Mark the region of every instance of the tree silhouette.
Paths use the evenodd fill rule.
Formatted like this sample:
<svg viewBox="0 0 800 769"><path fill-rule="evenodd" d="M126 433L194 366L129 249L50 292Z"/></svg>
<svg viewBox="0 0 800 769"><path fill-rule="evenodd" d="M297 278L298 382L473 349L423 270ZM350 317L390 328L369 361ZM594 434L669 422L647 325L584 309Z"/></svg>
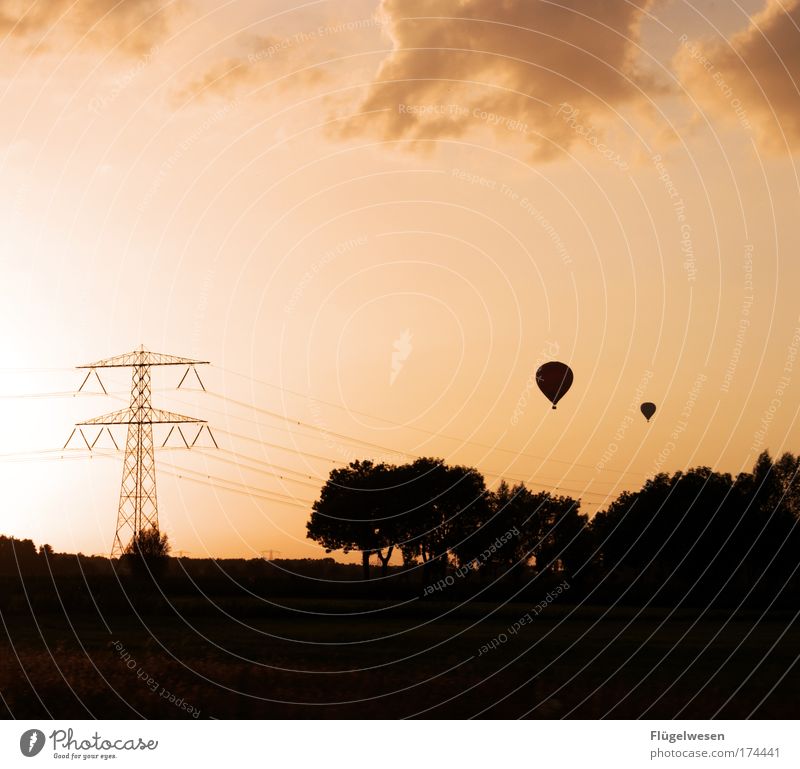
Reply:
<svg viewBox="0 0 800 769"><path fill-rule="evenodd" d="M12 537L0 536L0 574L20 575L24 573L33 573L39 565L36 548L31 539L20 540Z"/></svg>
<svg viewBox="0 0 800 769"><path fill-rule="evenodd" d="M471 533L454 548L460 564L471 563L486 574L504 573L510 569L516 569L519 576L521 567L530 565L540 572L560 573L573 570L586 559L591 551L588 517L579 513L580 502L569 497L554 495L544 491L533 492L520 483L513 486L502 480L496 490L487 494L481 517L473 516Z"/></svg>
<svg viewBox="0 0 800 769"><path fill-rule="evenodd" d="M528 540L529 528L527 520L535 508L529 491L521 483L512 487L505 481L501 481L496 491L487 493L484 506L469 519L461 529L464 535L453 549L460 566L470 564L485 575L502 571L518 562L527 563L532 556Z"/></svg>
<svg viewBox="0 0 800 769"><path fill-rule="evenodd" d="M569 497L542 492L534 496L540 541L534 548L535 561L538 572L551 574L560 577L573 574L589 560L592 551L591 534L587 515L580 513L580 501Z"/></svg>
<svg viewBox="0 0 800 769"><path fill-rule="evenodd" d="M161 533L157 527L152 527L139 531L125 550L125 554L132 555L137 555L145 559L153 559L166 558L169 554L171 548L168 541L168 537L166 533Z"/></svg>
<svg viewBox="0 0 800 769"><path fill-rule="evenodd" d="M53 558L54 553L53 548L48 544L44 544L39 547L38 553L40 557L47 561Z"/></svg>
<svg viewBox="0 0 800 769"><path fill-rule="evenodd" d="M420 557L423 563L423 579L427 581L446 571L450 552L454 552L487 517L487 491L483 476L473 468L458 466L449 467L442 460L434 458L421 458L412 463L401 467L398 476L403 481L397 493L403 513L398 519L398 524L402 527L400 547L407 562Z"/></svg>
<svg viewBox="0 0 800 769"><path fill-rule="evenodd" d="M557 578L586 574L585 584L600 582L609 598L617 599L620 593L635 601L660 601L667 604L778 597L796 586L800 547L800 458L787 452L776 461L763 451L751 471L734 477L703 467L653 476L637 491L625 491L590 521L580 510L580 500L501 482L494 491L488 491L481 473L471 467L449 466L441 459L426 457L398 466L361 461L331 472L308 523L308 535L329 550L361 551L365 577L369 575L369 556L377 554L385 576L392 553L399 548L407 565L421 559L426 585L445 574L452 559L466 574L479 574L485 579L526 574Z"/></svg>
<svg viewBox="0 0 800 769"><path fill-rule="evenodd" d="M647 481L640 491L622 493L606 511L595 516L592 523L596 544L602 552L604 570L626 581L633 582L670 602L689 597L708 601L718 595L742 595L786 586L796 567L800 544L796 510L800 509L800 489L796 480L797 458L786 454L776 465L765 451L758 458L751 473L740 473L736 479L703 466L670 475L660 474Z"/></svg>
<svg viewBox="0 0 800 769"><path fill-rule="evenodd" d="M307 524L307 537L320 543L328 553L341 549L345 554L355 550L362 552L363 579L369 579L369 558L373 553L378 555L385 573L397 539L397 522L393 511L397 508L390 499L396 471L394 467L365 460L352 462L347 468L334 468L322 489L318 500L313 504L311 517Z"/></svg>
<svg viewBox="0 0 800 769"><path fill-rule="evenodd" d="M323 545L328 553L340 549L344 552L361 551L365 579L369 578L369 559L372 554L378 555L385 576L392 553L399 546L407 564L421 557L425 574L429 577L434 568L445 569L451 549L469 531L474 517L481 519L486 493L483 477L472 468L449 467L439 459L423 458L406 465L375 464L369 460L352 462L347 468L333 469L312 509L312 514L307 524L307 536Z"/></svg>
<svg viewBox="0 0 800 769"><path fill-rule="evenodd" d="M154 577L161 577L168 566L168 558L171 547L166 533L161 533L157 527L149 527L138 532L126 548L120 560L138 574L147 573Z"/></svg>

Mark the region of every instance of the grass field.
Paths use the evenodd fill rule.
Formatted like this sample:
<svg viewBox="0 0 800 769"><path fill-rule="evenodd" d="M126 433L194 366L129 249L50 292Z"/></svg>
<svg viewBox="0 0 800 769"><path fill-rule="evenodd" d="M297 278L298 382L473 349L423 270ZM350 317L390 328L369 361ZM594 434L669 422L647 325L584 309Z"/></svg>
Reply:
<svg viewBox="0 0 800 769"><path fill-rule="evenodd" d="M509 629L530 611L530 605L411 603L403 605L364 601L292 600L282 608L236 602L214 616L197 616L180 603L171 615L106 617L104 622L87 616L5 615L0 640L0 707L13 717L192 718L349 718L448 717L617 718L654 717L797 718L800 675L794 662L800 648L800 630L792 612L760 618L757 612L734 615L723 612L582 608L552 605L514 632Z"/></svg>

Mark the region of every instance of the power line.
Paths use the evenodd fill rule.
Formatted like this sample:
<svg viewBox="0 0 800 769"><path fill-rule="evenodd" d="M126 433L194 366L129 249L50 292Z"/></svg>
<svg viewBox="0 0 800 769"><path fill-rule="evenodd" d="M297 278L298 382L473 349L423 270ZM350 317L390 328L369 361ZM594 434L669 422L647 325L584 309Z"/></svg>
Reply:
<svg viewBox="0 0 800 769"><path fill-rule="evenodd" d="M74 367L0 367L0 372L23 373L52 372L74 372Z"/></svg>
<svg viewBox="0 0 800 769"><path fill-rule="evenodd" d="M424 433L434 437L450 440L466 445L471 445L490 450L513 454L517 456L569 465L571 467L581 467L598 472L609 471L649 478L649 474L631 470L622 470L609 467L605 467L599 470L594 466L579 463L550 456L542 456L518 451L463 438L458 437L408 424L395 421L390 419L347 407L333 402L318 398L311 398L307 393L303 393L240 373L230 369L212 365L213 368L274 389L299 397L326 405L350 413L381 421L391 425Z"/></svg>
<svg viewBox="0 0 800 769"><path fill-rule="evenodd" d="M227 411L206 407L206 411L252 424L261 429L273 431L277 430L293 436L297 436L314 440L325 440L320 436L306 433L302 433L286 428L266 425L262 422L245 417L238 416ZM278 444L265 441L241 434L216 428L217 431L246 440L253 441L275 448L296 453L305 454L314 458L336 463L340 461L309 452L305 452ZM226 397L212 392L207 393L220 398ZM358 444L358 439L350 439L354 446ZM180 403L184 404L187 402L176 399ZM285 418L289 421L293 419ZM391 452L395 454L399 452Z"/></svg>
<svg viewBox="0 0 800 769"><path fill-rule="evenodd" d="M328 428L317 425L310 424L298 419L275 412L210 391L211 395L225 400L241 407L247 408L265 415L309 429L318 431L335 437L345 441L365 446L385 452L390 455L403 456L412 456L418 459L418 455L412 454L408 452L402 452L395 450L383 445L360 439L330 430Z"/></svg>
<svg viewBox="0 0 800 769"><path fill-rule="evenodd" d="M313 401L350 413L377 420L393 426L416 431L431 436L492 451L496 451L545 462L554 462L594 470L598 468L576 462L509 449L408 424L399 422L318 398ZM340 433L318 425L311 425L300 420L213 392L211 394L235 404L296 425L321 432L352 444L365 446L399 456L405 455L417 457L419 455L399 451L380 444ZM114 391L106 393L82 392L20 393L0 395L0 399L27 399L73 397L77 395L95 396L105 394L118 397L124 391ZM298 397L308 399L308 395L285 387L218 366L212 367L221 371ZM57 368L22 368L0 369L0 371L68 371L72 369ZM633 470L623 470L607 467L606 470L624 475L634 475L638 477L647 477L648 473L643 473ZM495 477L504 477L514 480L523 480L505 473L494 473ZM227 412L218 412L234 418L243 419ZM615 487L620 482L604 481ZM318 438L306 435L305 437Z"/></svg>
<svg viewBox="0 0 800 769"><path fill-rule="evenodd" d="M540 482L534 478L518 478L502 474L496 474L485 472L486 476L502 479L512 480L526 484L530 484L559 492L567 492L581 494L588 494L607 498L612 492L597 492L586 489L582 490L562 486L558 484L552 485ZM303 474L298 471L273 465L273 463L226 449L219 449L235 456L270 467L275 467L284 471L304 475L304 477L315 481L319 484L324 484L328 480L315 476ZM249 469L267 474L275 474L270 471L249 467ZM239 463L215 457L213 458L238 466ZM278 475L282 479L289 481L294 481L294 479ZM309 483L305 485L315 485ZM591 504L599 504L595 502Z"/></svg>
<svg viewBox="0 0 800 769"><path fill-rule="evenodd" d="M592 491L588 489L581 490L570 487L563 486L557 483L551 484L545 483L534 478L522 478L502 473L483 471L489 477L500 478L520 482L556 492L564 492L608 498L612 492ZM264 441L258 438L215 428L215 432L255 443L259 445L266 445L281 451L297 454L305 458L312 458L341 466L347 466L348 462L294 448ZM321 485L325 483L326 479L312 475L248 455L228 449L220 448L219 450L237 457L281 471L300 475ZM284 480L299 482L291 478L284 478L279 472L265 471L255 468L243 466L247 469L273 475ZM229 464L238 465L230 460L224 460L220 457L212 457L220 461L225 461ZM79 451L86 452L90 449L66 449L66 451ZM201 450L195 450L200 454L212 458ZM586 501L587 504L600 504ZM60 450L41 450L57 452ZM1 461L5 455L0 455ZM310 486L315 484L305 483Z"/></svg>
<svg viewBox="0 0 800 769"><path fill-rule="evenodd" d="M327 479L232 450L220 446L219 451L230 455L238 459L264 466L255 467L214 455L209 454L201 449L195 449L195 452L207 458L266 475L270 475L284 481L297 483L318 489L326 483ZM19 462L90 458L94 456L101 456L104 450L82 448L43 449L7 454L0 454L0 462ZM567 492L577 494L608 498L612 492L600 492L563 486L559 484L548 484L534 478L520 478L506 474L484 471L487 476L502 479L511 480L560 493ZM218 429L217 432L257 443L257 444L274 446L279 450L294 453L304 457L312 457L343 466L348 463L276 444L267 444L259 439ZM155 446L157 450L175 451L176 447L163 447ZM301 476L303 480L285 476L283 472ZM64 453L77 453L77 456L63 457ZM601 503L584 500L585 504L599 504Z"/></svg>
<svg viewBox="0 0 800 769"><path fill-rule="evenodd" d="M111 392L106 393L102 393L85 391L81 392L69 391L61 392L39 393L28 393L0 394L0 399L37 399L60 398L76 398L111 395Z"/></svg>
<svg viewBox="0 0 800 769"><path fill-rule="evenodd" d="M165 473L179 479L183 479L231 492L262 499L273 502L297 507L308 511L313 502L303 504L291 497L255 488L239 488L233 487L235 482L217 478L213 476L206 476L202 478L193 477L185 474L186 471L176 471L166 470Z"/></svg>
<svg viewBox="0 0 800 769"><path fill-rule="evenodd" d="M320 483L326 482L321 479L316 483L301 479L288 477L281 475L270 469L264 469L243 464L239 461L232 460L221 457L210 457L214 460L253 472L259 473L280 479L288 482L292 482L300 485L309 486L318 490L320 489ZM197 452L205 456L211 456L201 452ZM229 453L235 454L234 451Z"/></svg>
<svg viewBox="0 0 800 769"><path fill-rule="evenodd" d="M323 483L327 480L319 476L312 475L295 469L276 464L270 460L265 460L235 451L231 449L220 448L219 451L236 457L281 471L291 473L302 476L302 478L315 481L318 483ZM215 456L205 454L202 450L197 450L201 455L216 458Z"/></svg>
<svg viewBox="0 0 800 769"><path fill-rule="evenodd" d="M276 419L322 433L325 436L333 436L354 446L364 446L378 450L392 456L405 456L417 459L422 457L416 454L396 450L384 445L361 439L342 433L330 430L325 427L308 423L301 420L211 391L205 391L209 394L238 406L257 412ZM605 497L611 494L610 490L606 492L582 491L566 487L562 487L558 481L548 478L543 478L539 481L532 478L522 478L503 472L498 472L485 469L482 471L490 477L503 478L525 483L532 483L541 487ZM284 428L269 427L260 422L223 411L212 409L208 409L213 412L256 425L265 429L278 429L291 434L298 434ZM294 452L331 462L342 464L346 463L319 455L283 447L276 444L266 444L280 449ZM514 453L518 456L534 456L473 442L474 445L478 445L488 449L497 449L505 452ZM324 440L323 436L304 433L299 433L301 437L309 438L315 440ZM614 488L622 482L600 481L609 484ZM253 380L260 383L280 389L275 385L270 385L259 380ZM253 439L233 433L228 433L249 440ZM577 464L575 466L586 467L590 466ZM352 413L360 413L367 416L364 412L357 412ZM622 471L635 474L633 471ZM403 427L400 423L392 423ZM591 479L590 483L598 483ZM292 394L297 394L293 391L288 390ZM451 437L450 440L460 440ZM431 432L430 435L438 435ZM345 408L340 406L336 408Z"/></svg>
<svg viewBox="0 0 800 769"><path fill-rule="evenodd" d="M233 480L205 472L169 463L162 462L171 472L179 477L190 476L199 476L204 480L212 481L220 485L238 487L230 490L237 490L258 495L264 495L264 498L270 498L274 501L280 502L287 501L297 504L299 503L306 508L313 504L313 500L307 500L279 492L266 489L250 484Z"/></svg>
<svg viewBox="0 0 800 769"><path fill-rule="evenodd" d="M301 437L319 440L327 436L332 436L354 446L362 446L388 453L393 456L411 456L419 459L418 455L397 451L385 445L358 438L317 425L308 423L252 404L241 401L216 393L210 393L217 397L237 406L265 415L269 417L319 433L315 434L300 433ZM308 486L314 486L325 483L324 479L273 463L226 449L225 451L240 460L236 462L218 457L216 459L251 471L273 476L283 481L299 483ZM581 490L570 487L563 486L554 479L521 478L507 473L500 473L488 470L483 470L489 477L500 478L532 485L562 493L567 492L577 494L582 497L586 495L605 498L611 497L611 492L592 491L588 489ZM262 446L268 446L284 452L297 454L305 459L314 459L344 466L347 462L319 454L258 439L230 431L222 431L232 437L254 442ZM96 368L111 366L116 367L131 364L133 353L122 356L86 366L89 370L84 385L92 374L96 375ZM74 397L75 393L36 393L18 397ZM264 429L282 429L273 426L269 427L257 421L233 415L228 412L218 412L234 418L241 419ZM441 437L481 446L488 449L505 451L509 450L472 441L466 441L442 434ZM104 417L89 421L81 424L118 424L127 423L117 418L119 414L115 414L112 422L103 422ZM271 469L267 470L242 464L241 459L263 465ZM371 418L379 419L399 426L412 427L361 412L353 412L362 414ZM295 478L287 477L276 471L281 471L306 478L313 483ZM31 454L26 454L21 456L17 454L12 457L19 461L29 461ZM168 365L175 365L171 356L169 360L164 356L160 356ZM260 380L252 380L279 389L285 389ZM411 427L414 429L434 435L439 435L421 428ZM175 359L182 365L186 365L188 359ZM200 420L194 420L190 418L180 418L186 420L204 423ZM345 408L328 402L328 404L337 408ZM87 444L87 448L92 449L95 443ZM164 365L165 363L159 362L150 365ZM535 456L517 453L518 456ZM293 394L301 395L290 390L285 390ZM117 393L105 393L115 397ZM296 431L284 430L288 432L296 434ZM549 459L551 458L534 457L538 459ZM226 483L228 479L218 479ZM98 395L101 393L91 393L91 395ZM192 368L190 364L187 373ZM589 504L600 504L595 502ZM236 376L245 376L240 374Z"/></svg>
<svg viewBox="0 0 800 769"><path fill-rule="evenodd" d="M422 458L418 455L397 451L383 445L365 441L320 427L250 404L246 403L209 391L212 395L269 416L299 425L304 427L321 431L328 435L332 435L356 444L362 444L369 447L378 449L392 455L409 456L417 459ZM503 477L526 483L530 483L547 488L576 493L607 497L609 492L595 492L588 490L580 491L557 484L554 486L531 479L523 479L503 473L492 473L485 471L487 475L499 478ZM328 461L336 462L330 459Z"/></svg>
<svg viewBox="0 0 800 769"><path fill-rule="evenodd" d="M198 470L162 461L159 466L166 469L160 471L165 474L176 478L199 482L225 490L262 498L271 501L284 504L292 504L307 510L314 501L299 499L295 497L226 478ZM95 450L90 454L105 459L113 459L117 456L116 452L103 450ZM77 459L86 457L73 457Z"/></svg>
<svg viewBox="0 0 800 769"><path fill-rule="evenodd" d="M305 457L308 457L335 464L347 464L340 460L336 460L325 456L273 443L239 433L221 429L217 427L216 432L225 435L255 443L262 446L266 446L290 453L298 454Z"/></svg>

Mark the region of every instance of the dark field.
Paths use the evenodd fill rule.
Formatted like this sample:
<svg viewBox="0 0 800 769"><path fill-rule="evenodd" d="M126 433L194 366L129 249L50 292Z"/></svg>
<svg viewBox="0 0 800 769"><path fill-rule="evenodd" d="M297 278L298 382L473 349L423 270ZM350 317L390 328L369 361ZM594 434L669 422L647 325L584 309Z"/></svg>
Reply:
<svg viewBox="0 0 800 769"><path fill-rule="evenodd" d="M221 610L195 612L196 598L150 616L104 616L109 628L91 611L66 618L60 612L4 613L0 646L0 707L5 717L108 718L396 718L400 717L573 718L710 718L797 718L800 675L795 662L800 646L800 630L793 611L775 613L686 610L549 606L514 634L507 629L531 609L531 604L458 604L320 599L285 599L279 608L256 599L216 600Z"/></svg>

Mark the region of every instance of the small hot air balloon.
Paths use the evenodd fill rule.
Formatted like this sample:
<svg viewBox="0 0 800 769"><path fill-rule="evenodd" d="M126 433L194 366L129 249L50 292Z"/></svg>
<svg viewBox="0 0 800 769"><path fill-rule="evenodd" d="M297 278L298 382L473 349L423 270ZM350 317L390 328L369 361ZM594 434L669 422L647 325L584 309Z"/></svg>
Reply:
<svg viewBox="0 0 800 769"><path fill-rule="evenodd" d="M651 402L645 402L641 404L640 409L642 413L645 417L648 423L656 411L656 405Z"/></svg>
<svg viewBox="0 0 800 769"><path fill-rule="evenodd" d="M552 408L556 410L556 404L569 390L573 382L573 372L566 364L556 361L550 361L540 366L536 373L537 384L542 392L552 403Z"/></svg>

